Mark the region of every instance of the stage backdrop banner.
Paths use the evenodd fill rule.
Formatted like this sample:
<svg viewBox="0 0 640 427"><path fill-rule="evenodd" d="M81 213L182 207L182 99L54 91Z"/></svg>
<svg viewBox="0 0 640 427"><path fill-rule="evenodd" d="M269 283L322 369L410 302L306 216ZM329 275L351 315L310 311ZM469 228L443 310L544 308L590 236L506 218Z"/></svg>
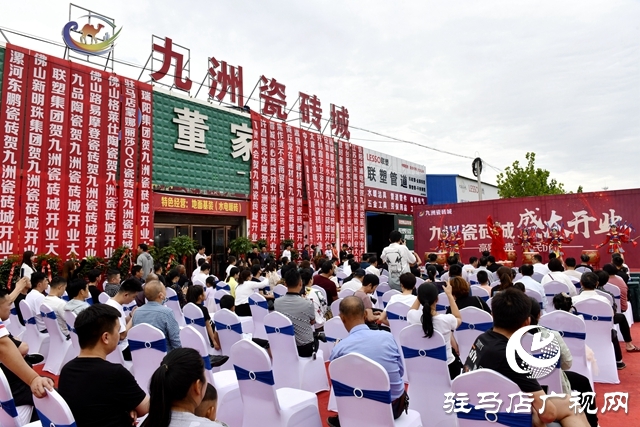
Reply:
<svg viewBox="0 0 640 427"><path fill-rule="evenodd" d="M630 237L635 240L640 234L640 229L636 229L640 223L640 189L507 199L467 203L417 207L414 213L415 239L416 251L421 255L427 252L436 252L440 231L443 226L459 228L465 241L465 246L461 251L462 261L466 262L470 256L477 256L481 251L490 250L491 239L487 231L487 218L490 214L494 221L501 222L507 250L515 250L517 255L516 265L520 265L523 259L521 247L516 244L522 228L536 227L538 234L546 235L553 226L561 226L567 235L573 233L573 241L563 244L562 250L565 258L572 257L578 260L583 251L594 251L597 245L606 242L611 222L632 227ZM630 243L622 244L624 260L632 268L640 268L640 244L636 248ZM610 262L609 246L605 245L597 251L600 258L600 266ZM549 248L542 238L534 248L548 261Z"/></svg>

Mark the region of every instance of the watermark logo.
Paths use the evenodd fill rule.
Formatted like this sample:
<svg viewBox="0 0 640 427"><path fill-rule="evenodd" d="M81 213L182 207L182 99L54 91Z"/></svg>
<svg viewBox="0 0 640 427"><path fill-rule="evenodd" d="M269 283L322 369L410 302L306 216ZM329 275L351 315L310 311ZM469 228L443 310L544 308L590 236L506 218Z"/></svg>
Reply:
<svg viewBox="0 0 640 427"><path fill-rule="evenodd" d="M538 329L538 326L526 326L515 332L509 340L506 349L506 355L509 366L513 371L522 374L526 374L530 378L536 379L543 378L550 374L558 364L560 359L560 346L554 334L549 332L546 339L540 331L534 334L530 349L526 351L521 342L524 335L533 329ZM520 364L516 358L516 353L521 360Z"/></svg>
<svg viewBox="0 0 640 427"><path fill-rule="evenodd" d="M108 53L113 47L115 41L121 32L122 28L116 30L116 24L110 19L97 14L91 14L79 17L77 21L85 22L81 28L78 22L74 21L68 22L64 27L62 33L64 42L68 48L81 54L90 55L102 55ZM72 32L80 36L76 40L72 36Z"/></svg>

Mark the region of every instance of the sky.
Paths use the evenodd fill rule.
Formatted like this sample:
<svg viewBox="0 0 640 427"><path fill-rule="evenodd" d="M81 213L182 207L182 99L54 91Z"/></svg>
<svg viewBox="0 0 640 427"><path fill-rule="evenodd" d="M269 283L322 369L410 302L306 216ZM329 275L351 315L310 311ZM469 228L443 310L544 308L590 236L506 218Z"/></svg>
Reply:
<svg viewBox="0 0 640 427"><path fill-rule="evenodd" d="M249 94L262 74L285 84L289 108L300 91L320 97L324 119L329 119L329 104L343 105L349 109L352 143L423 164L428 173L471 175L471 158L479 156L486 162L482 179L495 185L497 173L517 160L524 164L526 151L536 151L536 166L546 169L569 190L601 191L640 187L640 176L636 169L640 160L640 2L619 0L541 1L448 0L444 1L338 1L182 0L88 1L76 0L76 4L114 18L123 29L114 50L117 59L143 66L151 52L151 35L170 38L191 50L191 80L199 83L206 76L208 56L243 66L245 95ZM0 28L14 30L61 43L61 29L69 19L69 3L56 0L2 1ZM9 42L62 57L64 49L6 32ZM115 73L138 78L141 70L117 63ZM457 155L452 155L400 142L398 138ZM257 99L248 105L258 110Z"/></svg>

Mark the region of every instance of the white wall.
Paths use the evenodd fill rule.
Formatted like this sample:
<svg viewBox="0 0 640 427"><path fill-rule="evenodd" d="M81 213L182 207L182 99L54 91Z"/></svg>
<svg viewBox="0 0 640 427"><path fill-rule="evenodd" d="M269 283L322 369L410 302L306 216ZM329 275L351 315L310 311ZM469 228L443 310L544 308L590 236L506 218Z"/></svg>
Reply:
<svg viewBox="0 0 640 427"><path fill-rule="evenodd" d="M474 180L460 176L459 175L456 179L457 202L461 202L478 201L478 189L477 180ZM490 184L483 183L482 190L483 195L482 200L490 200L499 199L498 191L497 187Z"/></svg>

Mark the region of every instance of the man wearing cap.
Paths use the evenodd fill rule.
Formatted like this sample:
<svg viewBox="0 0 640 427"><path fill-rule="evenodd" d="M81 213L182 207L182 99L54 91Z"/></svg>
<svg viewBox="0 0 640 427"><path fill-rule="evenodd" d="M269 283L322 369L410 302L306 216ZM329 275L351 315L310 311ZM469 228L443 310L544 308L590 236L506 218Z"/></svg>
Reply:
<svg viewBox="0 0 640 427"><path fill-rule="evenodd" d="M366 273L361 267L353 272L353 279L345 283L341 286L341 290L349 289L355 292L359 290L362 286L362 281Z"/></svg>

